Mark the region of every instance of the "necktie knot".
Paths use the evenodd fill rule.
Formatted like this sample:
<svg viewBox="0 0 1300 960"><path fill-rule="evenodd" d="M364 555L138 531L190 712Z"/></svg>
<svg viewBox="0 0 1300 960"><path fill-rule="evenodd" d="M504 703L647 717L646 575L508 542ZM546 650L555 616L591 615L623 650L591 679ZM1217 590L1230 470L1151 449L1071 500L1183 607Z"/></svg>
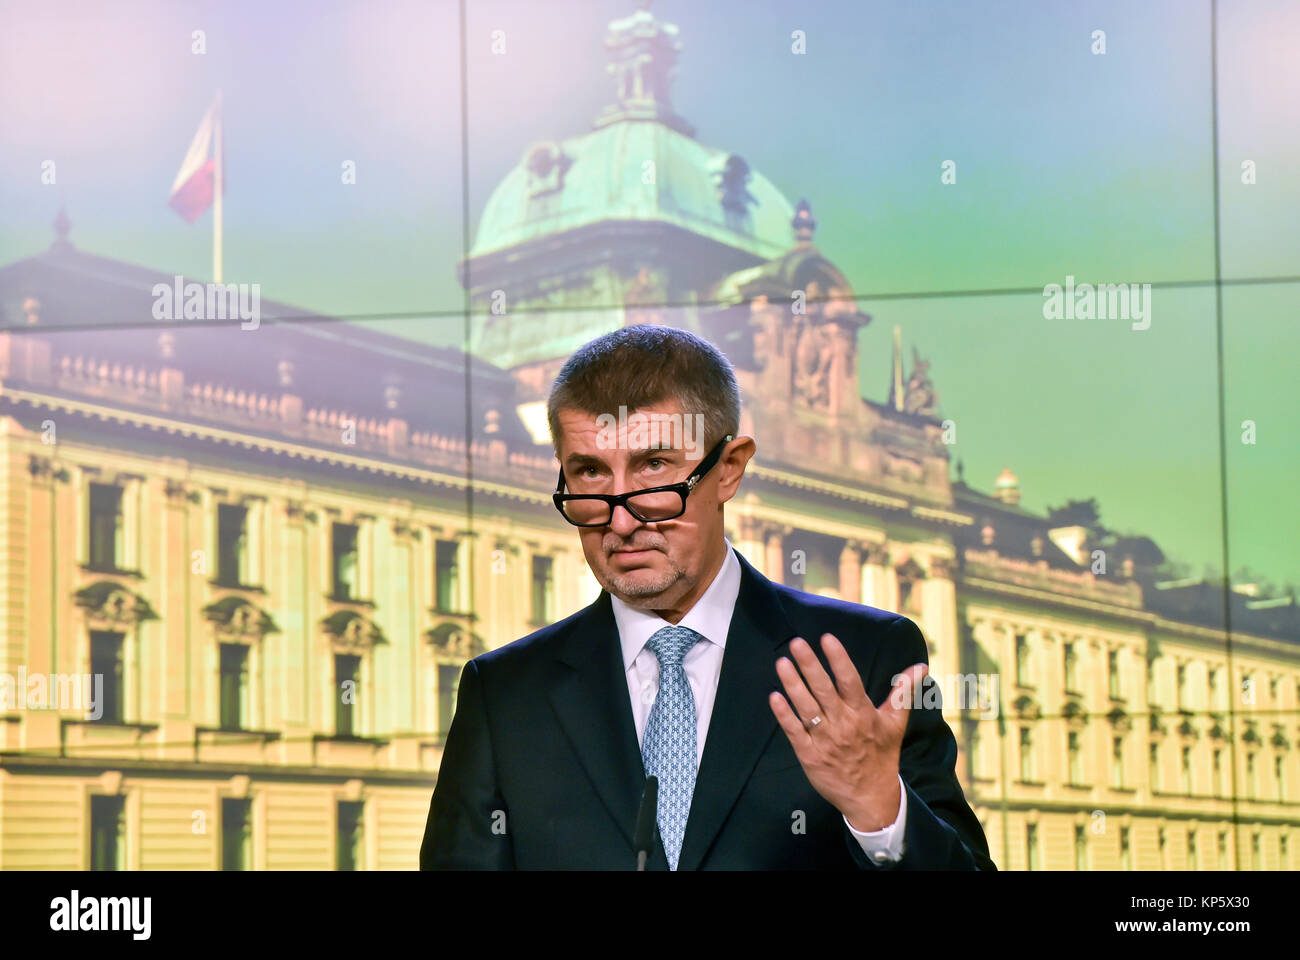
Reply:
<svg viewBox="0 0 1300 960"><path fill-rule="evenodd" d="M653 634L647 642L647 647L657 656L662 669L682 664L685 654L698 642L704 639L701 635L689 628L677 626L669 626L660 629Z"/></svg>

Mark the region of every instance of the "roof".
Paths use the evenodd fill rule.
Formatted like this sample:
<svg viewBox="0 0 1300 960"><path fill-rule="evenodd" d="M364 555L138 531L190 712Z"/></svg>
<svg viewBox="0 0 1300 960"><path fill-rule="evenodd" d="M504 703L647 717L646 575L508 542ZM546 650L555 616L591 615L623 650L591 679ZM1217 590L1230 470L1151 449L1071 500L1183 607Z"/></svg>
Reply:
<svg viewBox="0 0 1300 960"><path fill-rule="evenodd" d="M625 119L559 142L533 144L492 193L481 215L471 251L471 258L519 246L599 222L624 220L670 224L765 260L780 255L791 247L793 206L769 180L734 153L709 147L658 120Z"/></svg>
<svg viewBox="0 0 1300 960"><path fill-rule="evenodd" d="M151 372L166 366L182 369L186 385L201 384L215 389L275 396L288 391L300 397L306 407L338 410L360 418L383 420L401 416L412 428L447 436L465 436L467 394L473 407L472 423L481 431L490 409L496 409L499 438L527 448L533 444L515 409L515 381L507 372L459 350L428 346L275 301L260 300L260 327L243 331L238 321L155 320L156 286L174 287L177 277L140 266L86 253L62 239L45 252L0 268L0 329L30 330L52 343L52 364L111 366ZM26 321L33 300L37 324Z"/></svg>

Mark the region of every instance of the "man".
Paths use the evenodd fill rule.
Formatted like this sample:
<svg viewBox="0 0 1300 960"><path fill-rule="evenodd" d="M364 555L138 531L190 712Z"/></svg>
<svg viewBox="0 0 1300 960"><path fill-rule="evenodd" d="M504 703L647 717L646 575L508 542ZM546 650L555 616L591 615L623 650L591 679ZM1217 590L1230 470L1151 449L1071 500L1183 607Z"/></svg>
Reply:
<svg viewBox="0 0 1300 960"><path fill-rule="evenodd" d="M914 686L926 675L926 646L918 628L906 618L869 607L811 595L769 581L741 557L724 537L724 504L734 496L757 445L739 434L740 396L732 367L718 350L692 333L646 325L622 328L581 347L560 370L547 407L560 470L555 505L577 530L588 565L604 589L596 601L578 613L466 664L419 857L422 869L633 869L637 811L648 775L658 777L657 833L646 869L994 869L983 834L954 774L957 746L938 709L912 707ZM616 413L625 414L616 436L610 428Z"/></svg>

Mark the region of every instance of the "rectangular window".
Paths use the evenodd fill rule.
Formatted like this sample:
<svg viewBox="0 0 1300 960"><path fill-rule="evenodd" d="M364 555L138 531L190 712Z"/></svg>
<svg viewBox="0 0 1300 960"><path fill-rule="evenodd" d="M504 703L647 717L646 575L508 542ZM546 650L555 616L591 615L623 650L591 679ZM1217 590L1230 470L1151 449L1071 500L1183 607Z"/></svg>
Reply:
<svg viewBox="0 0 1300 960"><path fill-rule="evenodd" d="M125 870L125 829L124 796L91 796L91 870Z"/></svg>
<svg viewBox="0 0 1300 960"><path fill-rule="evenodd" d="M1284 764L1281 756L1274 758L1274 771L1277 787L1277 798L1279 802L1285 802L1285 787Z"/></svg>
<svg viewBox="0 0 1300 960"><path fill-rule="evenodd" d="M1123 737L1114 737L1112 745L1112 781L1114 786L1119 787L1123 786Z"/></svg>
<svg viewBox="0 0 1300 960"><path fill-rule="evenodd" d="M336 654L334 658L335 664L335 686L336 708L335 736L340 737L352 737L358 734L357 724L356 703L360 689L360 657L356 655Z"/></svg>
<svg viewBox="0 0 1300 960"><path fill-rule="evenodd" d="M1252 752L1246 755L1246 783L1247 795L1249 799L1254 799L1257 795L1257 774L1256 755Z"/></svg>
<svg viewBox="0 0 1300 960"><path fill-rule="evenodd" d="M91 670L93 677L102 677L103 687L100 706L101 714L98 723L119 724L124 723L124 705L125 699L124 678L123 633L95 631L91 633Z"/></svg>
<svg viewBox="0 0 1300 960"><path fill-rule="evenodd" d="M220 726L226 730L236 730L244 728L247 717L248 677L248 648L242 644L222 643L220 647Z"/></svg>
<svg viewBox="0 0 1300 960"><path fill-rule="evenodd" d="M1108 652L1108 683L1109 695L1111 699L1119 699L1121 694L1121 690L1119 670L1119 657L1117 651L1112 650Z"/></svg>
<svg viewBox="0 0 1300 960"><path fill-rule="evenodd" d="M115 570L121 568L123 543L122 526L122 489L116 485L91 483L89 494L89 566L97 570Z"/></svg>
<svg viewBox="0 0 1300 960"><path fill-rule="evenodd" d="M1223 793L1222 774L1222 749L1215 749L1213 753L1213 773L1215 794L1221 797Z"/></svg>
<svg viewBox="0 0 1300 960"><path fill-rule="evenodd" d="M554 593L553 560L549 557L536 556L532 557L532 622L539 624L548 624L553 620Z"/></svg>
<svg viewBox="0 0 1300 960"><path fill-rule="evenodd" d="M1029 652L1026 634L1017 633L1015 637L1016 681L1018 686L1027 686L1029 682Z"/></svg>
<svg viewBox="0 0 1300 960"><path fill-rule="evenodd" d="M250 870L252 865L251 844L251 801L244 799L222 798L222 870Z"/></svg>
<svg viewBox="0 0 1300 960"><path fill-rule="evenodd" d="M364 869L363 862L364 836L363 830L364 820L364 802L339 801L337 805L337 850L336 869L340 871L354 871Z"/></svg>
<svg viewBox="0 0 1300 960"><path fill-rule="evenodd" d="M332 560L333 598L340 600L353 600L360 599L358 592L359 582L358 527L354 524L348 524L335 522L332 526Z"/></svg>
<svg viewBox="0 0 1300 960"><path fill-rule="evenodd" d="M1189 830L1187 835L1188 855L1189 870L1199 870L1199 864L1196 835L1193 831Z"/></svg>
<svg viewBox="0 0 1300 960"><path fill-rule="evenodd" d="M437 610L444 612L461 612L460 581L460 545L457 541L437 540L435 547L435 603Z"/></svg>
<svg viewBox="0 0 1300 960"><path fill-rule="evenodd" d="M1064 648L1065 686L1067 691L1074 691L1078 690L1077 679L1077 655L1074 643L1065 643Z"/></svg>
<svg viewBox="0 0 1300 960"><path fill-rule="evenodd" d="M1026 833L1027 851L1027 869L1031 871L1040 870L1037 830L1037 824L1028 824Z"/></svg>
<svg viewBox="0 0 1300 960"><path fill-rule="evenodd" d="M1159 746L1156 742L1149 745L1149 752L1150 784L1153 792L1158 791L1160 787L1159 774Z"/></svg>
<svg viewBox="0 0 1300 960"><path fill-rule="evenodd" d="M1251 848L1252 860L1251 869L1256 870L1261 869L1261 840L1259 832L1252 835Z"/></svg>
<svg viewBox="0 0 1300 960"><path fill-rule="evenodd" d="M1181 762L1182 792L1189 795L1192 793L1191 749L1187 746L1181 747Z"/></svg>
<svg viewBox="0 0 1300 960"><path fill-rule="evenodd" d="M1082 769L1079 736L1076 731L1069 731L1067 739L1068 761L1070 784L1078 784L1082 782Z"/></svg>
<svg viewBox="0 0 1300 960"><path fill-rule="evenodd" d="M1020 779L1027 782L1033 780L1034 768L1032 746L1032 734L1029 727L1020 727Z"/></svg>
<svg viewBox="0 0 1300 960"><path fill-rule="evenodd" d="M1182 710L1186 702L1186 664L1179 664L1176 671L1177 675L1176 689L1177 695L1177 703L1178 709Z"/></svg>
<svg viewBox="0 0 1300 960"><path fill-rule="evenodd" d="M248 509L242 505L218 504L218 517L217 581L224 586L248 585Z"/></svg>
<svg viewBox="0 0 1300 960"><path fill-rule="evenodd" d="M440 664L438 668L438 731L444 735L449 731L452 720L454 716L456 696L461 668L452 665Z"/></svg>
<svg viewBox="0 0 1300 960"><path fill-rule="evenodd" d="M1120 850L1121 869L1127 871L1132 869L1131 856L1131 843L1130 828L1126 827L1121 827Z"/></svg>
<svg viewBox="0 0 1300 960"><path fill-rule="evenodd" d="M1076 871L1083 871L1087 869L1087 849L1086 832L1083 826L1075 825L1074 831L1075 867Z"/></svg>
<svg viewBox="0 0 1300 960"><path fill-rule="evenodd" d="M1226 853L1227 849L1226 836L1226 832L1220 831L1217 836L1218 869L1226 869L1227 858Z"/></svg>

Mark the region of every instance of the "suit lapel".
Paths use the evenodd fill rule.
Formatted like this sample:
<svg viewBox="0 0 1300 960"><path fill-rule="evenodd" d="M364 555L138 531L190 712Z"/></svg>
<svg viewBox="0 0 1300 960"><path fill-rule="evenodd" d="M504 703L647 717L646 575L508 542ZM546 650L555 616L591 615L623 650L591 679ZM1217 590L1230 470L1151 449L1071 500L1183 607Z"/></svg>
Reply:
<svg viewBox="0 0 1300 960"><path fill-rule="evenodd" d="M633 720L617 627L608 593L604 590L583 616L574 620L557 655L556 675L550 686L550 702L596 792L630 845L645 778Z"/></svg>
<svg viewBox="0 0 1300 960"><path fill-rule="evenodd" d="M697 777L678 867L681 871L697 869L737 799L766 744L779 727L768 703L769 692L780 687L775 665L779 650L794 636L770 582L745 561L737 551L742 573L741 584L729 630L712 715Z"/></svg>

